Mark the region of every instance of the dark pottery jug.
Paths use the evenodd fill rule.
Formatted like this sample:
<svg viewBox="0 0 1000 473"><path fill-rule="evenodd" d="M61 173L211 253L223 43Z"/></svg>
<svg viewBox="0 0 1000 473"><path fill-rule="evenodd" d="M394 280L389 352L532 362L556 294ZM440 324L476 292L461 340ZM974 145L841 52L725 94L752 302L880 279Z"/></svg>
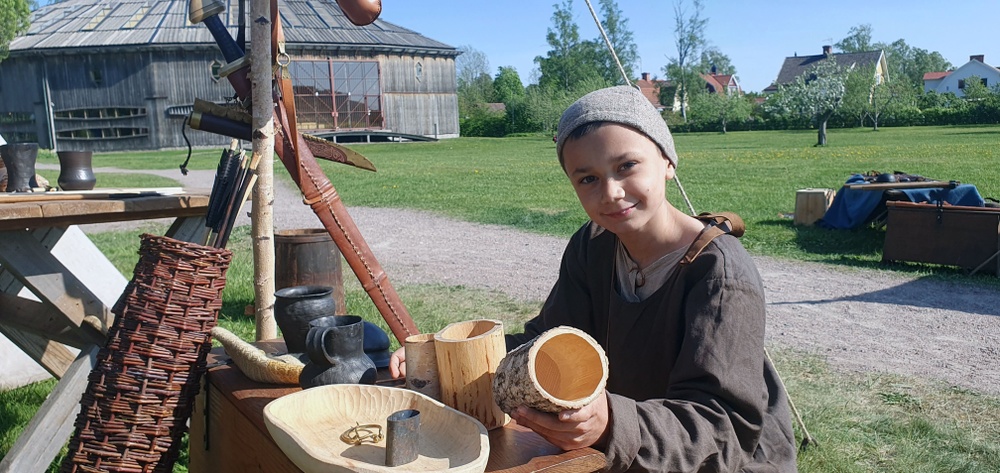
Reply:
<svg viewBox="0 0 1000 473"><path fill-rule="evenodd" d="M7 192L30 192L32 187L37 187L35 176L35 167L38 150L38 143L15 143L0 146L0 155L7 170L8 179Z"/></svg>
<svg viewBox="0 0 1000 473"><path fill-rule="evenodd" d="M376 366L364 351L364 326L362 318L358 316L348 315L346 316L329 316L314 320L310 323L311 327L306 338L306 352L309 358L300 375L299 381L302 389L331 384L374 384L377 376Z"/></svg>
<svg viewBox="0 0 1000 473"><path fill-rule="evenodd" d="M275 292L275 304L274 315L276 322L282 333L289 353L304 353L306 349L306 335L309 330L309 322L315 319L326 316L333 316L336 311L336 303L332 296L333 288L328 286L310 285L286 287Z"/></svg>
<svg viewBox="0 0 1000 473"><path fill-rule="evenodd" d="M57 155L60 165L60 173L57 180L60 190L90 190L95 187L96 181L92 166L92 151L57 151Z"/></svg>

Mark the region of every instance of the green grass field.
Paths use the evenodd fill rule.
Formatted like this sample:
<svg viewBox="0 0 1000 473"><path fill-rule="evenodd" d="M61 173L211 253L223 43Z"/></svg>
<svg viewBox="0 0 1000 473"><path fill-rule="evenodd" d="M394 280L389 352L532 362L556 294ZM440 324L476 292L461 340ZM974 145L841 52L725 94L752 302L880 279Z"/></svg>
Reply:
<svg viewBox="0 0 1000 473"><path fill-rule="evenodd" d="M984 196L1000 196L998 141L1000 127L929 127L870 130L831 130L828 147L814 148L815 132L741 132L725 134L688 134L676 136L682 182L697 211L735 211L747 219L748 231L741 241L755 254L836 264L881 267L882 230L831 231L792 226L795 190L810 187L838 188L853 172L894 170L975 184ZM805 472L1000 472L1000 398L927 380L832 370L819 356L771 346L775 362L809 430L820 444L799 453L799 469ZM505 225L566 238L586 219L556 161L550 136L498 139L457 139L432 143L376 144L352 147L376 163L378 174L326 162L323 166L347 205L425 209L470 221ZM434 331L453 321L474 318L500 318L510 330L537 311L538 303L522 303L494 293L437 285L409 285L396 287L423 331ZM253 337L253 318L242 315L245 306L253 303L252 266L248 228L239 228L229 244L234 251L220 324L249 340ZM54 383L44 382L0 394L0 452L5 454ZM138 169L174 169L184 159L184 151L95 155L94 165ZM92 238L124 274L130 274L135 263L138 231L99 234ZM995 277L967 277L958 269L920 265L892 265L891 269L998 287ZM356 281L345 277L348 311L380 324L382 319ZM215 169L218 150L198 150L189 167L196 169ZM668 186L669 199L683 209L676 187ZM187 471L184 457L174 471ZM278 178L289 179L277 162Z"/></svg>

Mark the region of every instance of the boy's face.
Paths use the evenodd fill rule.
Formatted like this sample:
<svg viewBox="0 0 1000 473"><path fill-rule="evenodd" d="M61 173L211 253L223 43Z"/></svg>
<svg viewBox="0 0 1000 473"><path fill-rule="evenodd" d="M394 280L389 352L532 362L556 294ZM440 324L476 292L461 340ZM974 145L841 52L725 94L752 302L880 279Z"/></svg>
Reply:
<svg viewBox="0 0 1000 473"><path fill-rule="evenodd" d="M585 211L594 222L621 237L650 228L650 222L655 226L666 213L665 182L674 177L674 169L653 141L631 127L615 124L607 124L578 139L567 141L563 146L564 168Z"/></svg>

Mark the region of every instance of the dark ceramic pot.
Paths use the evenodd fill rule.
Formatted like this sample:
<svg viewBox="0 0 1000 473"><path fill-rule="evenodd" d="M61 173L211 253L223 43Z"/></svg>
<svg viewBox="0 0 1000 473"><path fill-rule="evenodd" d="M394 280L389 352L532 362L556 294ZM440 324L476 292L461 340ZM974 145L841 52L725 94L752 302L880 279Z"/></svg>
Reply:
<svg viewBox="0 0 1000 473"><path fill-rule="evenodd" d="M0 146L0 155L7 170L8 179L7 192L30 192L32 187L37 187L35 176L35 166L38 150L38 143L18 143L14 144L7 144Z"/></svg>
<svg viewBox="0 0 1000 473"><path fill-rule="evenodd" d="M328 286L310 285L286 287L275 292L275 307L274 314L276 322L283 335L287 349L291 353L303 353L307 350L305 343L310 321L325 316L333 316L336 312L336 304L332 296L334 289Z"/></svg>
<svg viewBox="0 0 1000 473"><path fill-rule="evenodd" d="M305 389L312 387L331 384L374 384L377 376L376 366L364 351L364 326L362 318L358 316L331 316L313 320L306 338L306 351L310 361L304 366L299 379L301 387Z"/></svg>
<svg viewBox="0 0 1000 473"><path fill-rule="evenodd" d="M58 185L61 190L90 190L95 187L96 181L92 166L92 152L88 151L57 151L57 155L60 165L60 173L58 177Z"/></svg>

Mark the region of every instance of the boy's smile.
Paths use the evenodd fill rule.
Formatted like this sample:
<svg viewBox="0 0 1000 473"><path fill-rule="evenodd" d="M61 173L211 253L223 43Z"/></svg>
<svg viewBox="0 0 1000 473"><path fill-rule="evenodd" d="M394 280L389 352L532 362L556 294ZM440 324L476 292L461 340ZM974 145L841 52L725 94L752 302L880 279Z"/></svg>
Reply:
<svg viewBox="0 0 1000 473"><path fill-rule="evenodd" d="M643 134L630 127L613 123L609 123L579 138L568 140L563 147L564 168L585 211L594 222L619 236L624 242L648 232L657 232L669 222L665 192L665 181L673 178L674 171L656 144Z"/></svg>

